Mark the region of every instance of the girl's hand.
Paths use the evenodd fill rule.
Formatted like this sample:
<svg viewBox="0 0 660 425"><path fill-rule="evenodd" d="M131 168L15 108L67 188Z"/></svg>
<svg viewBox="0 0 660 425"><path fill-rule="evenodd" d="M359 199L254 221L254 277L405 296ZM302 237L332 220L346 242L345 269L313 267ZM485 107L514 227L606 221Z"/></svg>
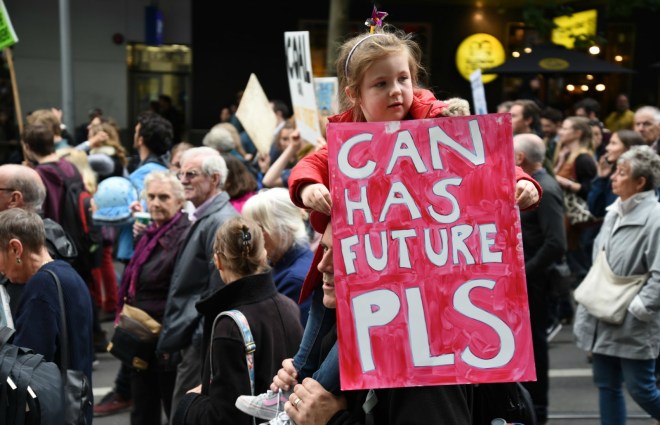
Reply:
<svg viewBox="0 0 660 425"><path fill-rule="evenodd" d="M268 170L270 166L270 157L268 153L259 153L258 156L258 165L261 172L265 174Z"/></svg>
<svg viewBox="0 0 660 425"><path fill-rule="evenodd" d="M278 371L277 375L273 378L273 382L270 387L271 391L276 392L280 389L284 391L288 391L292 388L298 383L297 379L296 379L298 375L296 370L293 365L293 359L289 358L290 359L285 359L282 363L282 368Z"/></svg>
<svg viewBox="0 0 660 425"><path fill-rule="evenodd" d="M597 175L600 177L608 177L612 170L612 164L609 163L606 158L606 155L603 155L599 160L597 166Z"/></svg>
<svg viewBox="0 0 660 425"><path fill-rule="evenodd" d="M533 183L525 179L516 181L516 191L515 195L517 204L520 209L523 210L537 203L539 199L539 195L538 191Z"/></svg>
<svg viewBox="0 0 660 425"><path fill-rule="evenodd" d="M90 147L93 148L97 148L101 146L106 142L107 142L109 138L108 134L104 131L100 131L97 133L89 139Z"/></svg>
<svg viewBox="0 0 660 425"><path fill-rule="evenodd" d="M325 214L330 215L332 203L331 197L328 189L325 185L318 183L305 185L301 192L301 198L305 206L311 209Z"/></svg>

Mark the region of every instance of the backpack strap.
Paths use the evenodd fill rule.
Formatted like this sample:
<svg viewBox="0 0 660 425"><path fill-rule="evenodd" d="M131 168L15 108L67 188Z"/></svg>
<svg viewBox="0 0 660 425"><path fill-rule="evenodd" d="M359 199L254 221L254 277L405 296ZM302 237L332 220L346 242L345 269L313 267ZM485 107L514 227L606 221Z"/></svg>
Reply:
<svg viewBox="0 0 660 425"><path fill-rule="evenodd" d="M68 338L66 314L63 292L59 278L52 270L46 269L45 271L51 275L55 281L57 287L60 311L60 331L59 335L60 351L60 365L59 365L62 377L62 383L66 382L66 379L68 367Z"/></svg>
<svg viewBox="0 0 660 425"><path fill-rule="evenodd" d="M239 310L230 310L219 313L214 320L212 328L209 354L210 358L210 370L211 378L212 380L214 375L213 368L213 349L212 351L215 330L218 320L223 316L227 316L234 320L241 332L244 342L246 359L250 382L251 391L251 395L255 396L254 357L254 353L256 350L256 346L246 317ZM256 424L256 420L253 416L253 424Z"/></svg>
<svg viewBox="0 0 660 425"><path fill-rule="evenodd" d="M224 311L217 315L214 321L211 334L210 367L211 379L214 375L213 368L213 361L212 350L215 328L218 320L223 316L227 316L233 319L241 331L245 346L246 360L250 379L251 391L251 395L254 395L254 354L256 347L248 322L244 315L239 310L231 310L227 311Z"/></svg>

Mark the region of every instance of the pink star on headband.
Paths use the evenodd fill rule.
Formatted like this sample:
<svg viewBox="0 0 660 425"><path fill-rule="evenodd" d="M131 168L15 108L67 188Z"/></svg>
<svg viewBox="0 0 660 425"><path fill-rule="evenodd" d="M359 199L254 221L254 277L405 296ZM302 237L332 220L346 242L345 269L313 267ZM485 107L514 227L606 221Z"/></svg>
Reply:
<svg viewBox="0 0 660 425"><path fill-rule="evenodd" d="M370 32L373 33L376 27L382 27L382 23L384 19L388 16L388 12L378 11L375 5L374 5L372 13L371 18L366 20L365 25L370 26Z"/></svg>

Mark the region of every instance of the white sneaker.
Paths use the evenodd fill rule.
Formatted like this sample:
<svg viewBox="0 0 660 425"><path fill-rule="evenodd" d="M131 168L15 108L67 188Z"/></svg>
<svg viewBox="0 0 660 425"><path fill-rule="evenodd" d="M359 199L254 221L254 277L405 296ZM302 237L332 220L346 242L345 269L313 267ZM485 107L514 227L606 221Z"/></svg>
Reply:
<svg viewBox="0 0 660 425"><path fill-rule="evenodd" d="M279 413L283 412L284 405L288 399L291 392L289 391L282 391L274 392L268 389L267 392L254 396L239 396L234 405L240 410L248 415L267 420L275 419Z"/></svg>
<svg viewBox="0 0 660 425"><path fill-rule="evenodd" d="M280 412L276 417L272 419L268 422L265 422L259 425L295 425L295 424L289 417L286 413L287 412Z"/></svg>

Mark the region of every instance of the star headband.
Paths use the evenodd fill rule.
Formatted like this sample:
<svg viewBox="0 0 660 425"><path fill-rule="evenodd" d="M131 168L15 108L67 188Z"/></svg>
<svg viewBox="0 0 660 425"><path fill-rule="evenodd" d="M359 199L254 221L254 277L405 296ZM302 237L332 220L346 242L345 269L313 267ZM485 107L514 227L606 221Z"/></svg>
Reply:
<svg viewBox="0 0 660 425"><path fill-rule="evenodd" d="M374 5L371 17L365 21L365 25L370 27L370 34L366 36L357 42L350 51L347 57L345 64L345 77L348 78L348 66L353 53L360 44L371 37L384 35L385 34L375 33L375 28L381 28L384 19L388 16L387 12L378 11Z"/></svg>
<svg viewBox="0 0 660 425"><path fill-rule="evenodd" d="M376 28L382 27L382 21L388 16L388 12L378 11L375 5L374 5L371 17L364 22L366 26L370 27L370 33L374 33Z"/></svg>

